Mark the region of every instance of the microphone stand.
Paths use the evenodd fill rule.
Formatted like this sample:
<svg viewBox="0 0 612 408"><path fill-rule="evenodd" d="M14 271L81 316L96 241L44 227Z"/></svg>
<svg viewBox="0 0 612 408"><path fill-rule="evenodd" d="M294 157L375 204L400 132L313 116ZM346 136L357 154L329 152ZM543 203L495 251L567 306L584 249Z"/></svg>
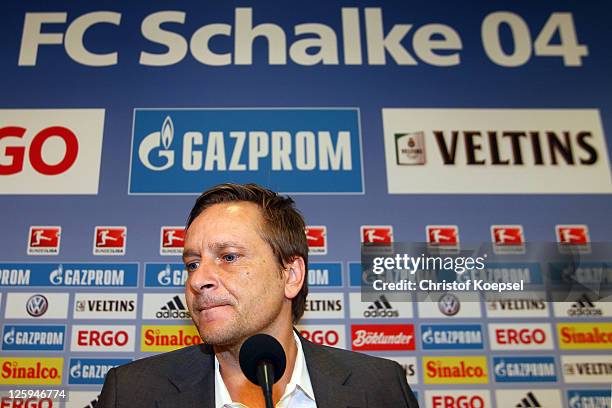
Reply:
<svg viewBox="0 0 612 408"><path fill-rule="evenodd" d="M274 408L272 394L272 387L274 383L274 367L271 362L264 360L259 363L257 367L257 376L258 382L263 392L265 400L265 404L266 408Z"/></svg>

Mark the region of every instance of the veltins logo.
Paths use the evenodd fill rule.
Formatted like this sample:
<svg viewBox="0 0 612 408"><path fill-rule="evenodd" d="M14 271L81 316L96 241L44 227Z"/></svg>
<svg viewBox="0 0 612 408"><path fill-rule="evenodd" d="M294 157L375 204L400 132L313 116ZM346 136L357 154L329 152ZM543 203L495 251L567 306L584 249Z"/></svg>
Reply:
<svg viewBox="0 0 612 408"><path fill-rule="evenodd" d="M131 362L131 359L99 359L82 358L78 359L70 359L69 378L68 384L103 384L106 375L110 369Z"/></svg>
<svg viewBox="0 0 612 408"><path fill-rule="evenodd" d="M40 358L2 357L0 360L0 378L2 378L2 384L9 385L60 385L62 382L62 376L63 358Z"/></svg>
<svg viewBox="0 0 612 408"><path fill-rule="evenodd" d="M488 384L487 358L483 356L445 357L423 357L424 384Z"/></svg>
<svg viewBox="0 0 612 408"><path fill-rule="evenodd" d="M163 352L170 351L189 346L202 343L202 341L196 328L192 325L154 326L143 325L141 329L141 351L146 352Z"/></svg>
<svg viewBox="0 0 612 408"><path fill-rule="evenodd" d="M344 318L344 294L341 292L310 292L307 298L305 305L304 319L329 318Z"/></svg>
<svg viewBox="0 0 612 408"><path fill-rule="evenodd" d="M132 319L136 317L137 294L133 293L109 293L89 292L87 293L76 293L74 303L74 319Z"/></svg>
<svg viewBox="0 0 612 408"><path fill-rule="evenodd" d="M20 110L0 109L0 188L1 194L97 194L98 188L105 111L101 109L40 109Z"/></svg>
<svg viewBox="0 0 612 408"><path fill-rule="evenodd" d="M383 324L375 325L371 324L369 325L352 325L351 329L352 349L359 351L380 351L403 350L415 350L414 324Z"/></svg>
<svg viewBox="0 0 612 408"><path fill-rule="evenodd" d="M612 355L561 355L561 362L563 369L564 381L567 383L609 383L612 376Z"/></svg>
<svg viewBox="0 0 612 408"><path fill-rule="evenodd" d="M549 304L546 300L546 294L543 292L524 292L519 295L515 294L503 296L496 295L494 300L490 300L486 301L486 308L488 317L507 318L524 318L549 317Z"/></svg>
<svg viewBox="0 0 612 408"><path fill-rule="evenodd" d="M598 110L580 109L382 109L383 119L388 192L394 194L453 193L610 193L612 188L608 154Z"/></svg>
<svg viewBox="0 0 612 408"><path fill-rule="evenodd" d="M426 350L466 349L483 349L483 340L482 329L480 325L463 325L422 325L420 329L421 333L422 347Z"/></svg>
<svg viewBox="0 0 612 408"><path fill-rule="evenodd" d="M417 361L416 357L387 357L387 358L396 362L401 366L406 376L408 384L418 384L418 368Z"/></svg>
<svg viewBox="0 0 612 408"><path fill-rule="evenodd" d="M510 357L495 357L493 360L494 374L496 382L556 382L557 378L555 366L555 362L553 357Z"/></svg>
<svg viewBox="0 0 612 408"><path fill-rule="evenodd" d="M568 408L584 408L593 407L608 408L612 407L610 390L570 390L567 392Z"/></svg>
<svg viewBox="0 0 612 408"><path fill-rule="evenodd" d="M612 323L606 322L600 322L596 323L561 323L557 324L559 345L561 349L612 349Z"/></svg>
<svg viewBox="0 0 612 408"><path fill-rule="evenodd" d="M134 114L133 139L129 188L131 194L199 194L202 190L226 181L230 174L234 183L257 182L281 192L326 194L343 193L363 193L361 154L361 141L358 109L352 108L307 109L303 108L203 109L135 109Z"/></svg>
<svg viewBox="0 0 612 408"><path fill-rule="evenodd" d="M59 255L61 237L61 226L31 226L29 230L27 253L29 255Z"/></svg>
<svg viewBox="0 0 612 408"><path fill-rule="evenodd" d="M25 325L5 325L3 329L2 338L2 350L25 350L30 351L34 350L49 351L62 351L64 348L64 340L66 327L62 325L48 325L43 326Z"/></svg>

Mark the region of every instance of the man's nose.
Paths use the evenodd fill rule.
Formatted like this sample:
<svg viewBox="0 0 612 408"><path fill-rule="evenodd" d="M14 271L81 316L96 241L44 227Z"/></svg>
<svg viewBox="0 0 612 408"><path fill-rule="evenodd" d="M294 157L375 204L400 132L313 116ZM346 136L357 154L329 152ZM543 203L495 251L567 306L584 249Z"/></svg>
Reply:
<svg viewBox="0 0 612 408"><path fill-rule="evenodd" d="M188 283L192 290L196 292L211 291L215 289L219 286L219 277L218 268L211 260L209 262L202 260L198 268L189 274Z"/></svg>

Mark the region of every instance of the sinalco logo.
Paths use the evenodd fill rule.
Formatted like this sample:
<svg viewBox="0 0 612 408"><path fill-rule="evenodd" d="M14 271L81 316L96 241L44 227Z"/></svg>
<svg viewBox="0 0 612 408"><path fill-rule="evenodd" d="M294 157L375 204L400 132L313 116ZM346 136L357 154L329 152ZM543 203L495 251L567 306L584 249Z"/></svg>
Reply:
<svg viewBox="0 0 612 408"><path fill-rule="evenodd" d="M40 294L35 294L28 299L26 303L26 310L29 315L33 317L39 317L45 314L48 309L49 304L47 298Z"/></svg>
<svg viewBox="0 0 612 408"><path fill-rule="evenodd" d="M138 151L138 155L140 160L145 167L153 171L162 171L168 169L174 165L174 151L170 149L174 136L174 125L170 116L166 116L163 122L160 132L154 132L147 135L140 144ZM160 164L155 164L150 161L149 156L154 151Z"/></svg>

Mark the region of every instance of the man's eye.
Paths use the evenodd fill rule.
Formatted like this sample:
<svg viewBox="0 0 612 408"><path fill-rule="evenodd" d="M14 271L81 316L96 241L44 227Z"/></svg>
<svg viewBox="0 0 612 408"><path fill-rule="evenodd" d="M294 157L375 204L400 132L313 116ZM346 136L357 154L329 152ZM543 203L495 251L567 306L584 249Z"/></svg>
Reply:
<svg viewBox="0 0 612 408"><path fill-rule="evenodd" d="M189 262L191 263L187 263L186 266L187 271L190 272L196 270L199 266L199 262Z"/></svg>
<svg viewBox="0 0 612 408"><path fill-rule="evenodd" d="M232 254L226 254L221 257L224 262L231 263L236 262L238 259L238 255L234 253L230 253Z"/></svg>

